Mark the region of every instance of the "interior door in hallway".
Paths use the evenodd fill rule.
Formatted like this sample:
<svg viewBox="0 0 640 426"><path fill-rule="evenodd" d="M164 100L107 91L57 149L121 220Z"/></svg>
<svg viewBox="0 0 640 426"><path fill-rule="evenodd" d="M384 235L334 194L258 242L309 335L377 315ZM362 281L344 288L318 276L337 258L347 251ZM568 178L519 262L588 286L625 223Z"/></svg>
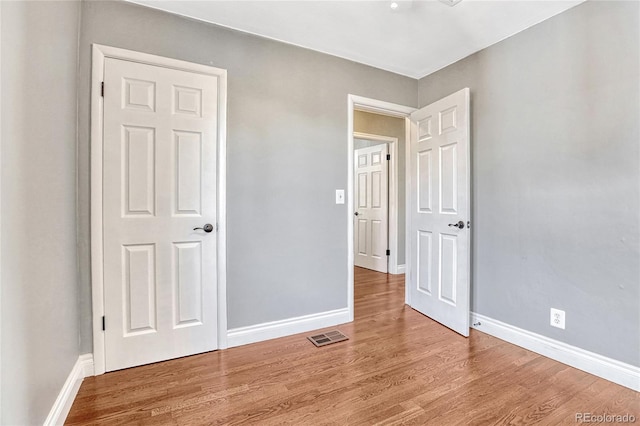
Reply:
<svg viewBox="0 0 640 426"><path fill-rule="evenodd" d="M411 136L409 170L409 222L409 269L407 279L410 303L413 308L465 336L469 335L470 265L470 138L469 123L470 101L469 89L464 89L411 114Z"/></svg>
<svg viewBox="0 0 640 426"><path fill-rule="evenodd" d="M387 255L388 239L388 151L387 144L382 144L354 150L354 167L355 173L354 196L354 239L354 265L386 273L388 272L388 259Z"/></svg>
<svg viewBox="0 0 640 426"><path fill-rule="evenodd" d="M218 77L106 57L104 69L103 234L104 258L105 360L108 371L214 350L218 343L217 312L216 217L216 153L218 129Z"/></svg>

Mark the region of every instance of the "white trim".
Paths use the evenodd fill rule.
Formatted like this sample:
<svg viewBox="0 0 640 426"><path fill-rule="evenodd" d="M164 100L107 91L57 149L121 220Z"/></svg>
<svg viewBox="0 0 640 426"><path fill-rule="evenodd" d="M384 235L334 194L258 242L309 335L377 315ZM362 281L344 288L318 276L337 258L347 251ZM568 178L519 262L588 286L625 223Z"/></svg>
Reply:
<svg viewBox="0 0 640 426"><path fill-rule="evenodd" d="M411 274L410 256L411 252L410 239L407 230L411 228L411 210L410 205L411 177L408 172L411 159L411 128L412 124L409 116L405 120L405 132L407 136L405 143L405 204L406 202L405 211L405 270L404 268L405 278L405 304L411 307L411 293L409 285L406 284L410 282Z"/></svg>
<svg viewBox="0 0 640 426"><path fill-rule="evenodd" d="M79 355L79 361L81 365L83 372L83 377L91 377L95 375L94 368L94 361L92 352L87 354Z"/></svg>
<svg viewBox="0 0 640 426"><path fill-rule="evenodd" d="M52 407L44 423L45 426L54 425L63 425L81 385L84 378L93 375L93 358L92 354L84 354L79 356Z"/></svg>
<svg viewBox="0 0 640 426"><path fill-rule="evenodd" d="M354 109L360 111L374 113L401 118L407 117L417 109L415 108L392 103L354 95L349 95L354 103Z"/></svg>
<svg viewBox="0 0 640 426"><path fill-rule="evenodd" d="M104 314L103 289L102 214L102 152L103 104L100 91L100 84L103 80L104 70L104 60L105 54L94 44L92 54L91 108L91 131L90 135L91 157L91 255L92 290L93 349L95 373L100 374L105 373L105 345L101 319Z"/></svg>
<svg viewBox="0 0 640 426"><path fill-rule="evenodd" d="M2 349L2 335L1 331L2 327L2 308L1 310L2 302L1 292L2 286L1 259L2 259L1 252L0 251L0 366L2 365L2 355L1 357ZM2 397L2 368L0 367L0 425L2 422L2 403L1 405ZM1 155L2 137L2 120L1 101L0 104L0 165L2 157ZM1 45L1 30L2 2L0 2L0 47ZM1 82L2 80L1 71L0 72L0 99L2 99L2 91ZM3 203L2 200L1 189L0 191L0 211L1 213ZM0 69L2 69L1 63L2 63L1 56L1 47L0 50ZM1 214L0 215L0 230L2 227ZM0 180L0 189L1 187L1 178ZM0 241L2 241L1 236Z"/></svg>
<svg viewBox="0 0 640 426"><path fill-rule="evenodd" d="M217 285L218 293L217 297L218 303L217 309L218 319L218 349L226 349L227 347L227 274L227 247L226 243L227 227L227 212L226 208L227 192L227 165L226 146L227 124L227 74L226 70L220 70L223 71L219 76L219 103L217 168L218 172L217 179L217 192L218 196L217 203L217 211L218 215L217 222L218 227L217 232Z"/></svg>
<svg viewBox="0 0 640 426"><path fill-rule="evenodd" d="M405 274L406 270L406 265L404 264L400 265L397 265L396 272L394 273L399 274Z"/></svg>
<svg viewBox="0 0 640 426"><path fill-rule="evenodd" d="M218 202L217 260L218 312L218 349L227 348L226 267L226 126L227 74L226 70L199 64L96 44L92 44L91 116L91 254L92 278L93 347L95 375L105 373L105 337L102 328L102 317L104 313L104 289L103 282L102 197L103 173L102 169L103 99L101 95L101 83L104 78L104 68L105 58L113 58L209 75L218 76L219 88L218 146L217 183Z"/></svg>
<svg viewBox="0 0 640 426"><path fill-rule="evenodd" d="M472 328L547 357L636 391L640 391L640 368L549 338L502 322L477 313L471 312L471 320Z"/></svg>
<svg viewBox="0 0 640 426"><path fill-rule="evenodd" d="M417 109L414 108L355 95L349 94L348 99L347 154L347 192L346 201L347 207L346 211L347 217L347 284L348 288L347 297L347 307L349 315L349 321L353 321L354 315L354 250L353 203L354 157L353 153L354 143L353 139L354 127L354 110L376 113L391 116L405 118L405 122L408 122L408 116ZM405 143L409 142L408 124L405 125ZM405 299L408 291L405 287Z"/></svg>
<svg viewBox="0 0 640 426"><path fill-rule="evenodd" d="M349 316L349 312L347 308L343 308L336 310L313 314L287 319L232 329L228 333L228 347L233 347L305 332L311 331L323 328L330 327L352 321Z"/></svg>
<svg viewBox="0 0 640 426"><path fill-rule="evenodd" d="M346 202L347 208L347 281L347 306L349 318L349 322L354 321L354 266L355 262L354 249L353 199L354 183L354 149L353 130L355 101L353 99L352 95L348 95L348 142L347 147L348 151L347 158L348 165Z"/></svg>
<svg viewBox="0 0 640 426"><path fill-rule="evenodd" d="M387 143L390 147L389 152L391 156L389 172L389 192L388 196L389 206L389 216L388 220L389 232L389 239L388 246L391 253L388 264L388 272L392 274L397 274L398 236L398 143L398 138L394 137L358 132L353 133L354 138Z"/></svg>

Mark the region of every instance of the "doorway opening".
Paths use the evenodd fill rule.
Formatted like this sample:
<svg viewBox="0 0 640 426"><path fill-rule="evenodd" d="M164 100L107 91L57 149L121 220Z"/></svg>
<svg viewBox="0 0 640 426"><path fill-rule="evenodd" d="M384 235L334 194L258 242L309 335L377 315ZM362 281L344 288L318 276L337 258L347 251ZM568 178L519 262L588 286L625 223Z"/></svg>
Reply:
<svg viewBox="0 0 640 426"><path fill-rule="evenodd" d="M406 152L405 147L410 135L410 123L408 119L414 108L352 95L348 96L348 184L347 188L348 238L348 305L351 322L354 317L354 281L356 276L363 277L361 273L355 274L355 268L363 266L374 271L392 274L404 274L406 245L405 230L405 174ZM372 205L379 206L374 215ZM366 205L363 216L360 210ZM365 260L368 266L363 265L361 260ZM391 155L386 162L386 154ZM359 164L362 168L358 174Z"/></svg>

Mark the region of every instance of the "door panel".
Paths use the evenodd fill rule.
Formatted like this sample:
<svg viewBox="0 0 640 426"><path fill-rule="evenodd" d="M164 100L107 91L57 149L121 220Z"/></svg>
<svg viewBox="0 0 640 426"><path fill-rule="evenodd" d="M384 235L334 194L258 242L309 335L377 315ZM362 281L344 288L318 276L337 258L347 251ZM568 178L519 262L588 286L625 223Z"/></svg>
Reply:
<svg viewBox="0 0 640 426"><path fill-rule="evenodd" d="M174 173L176 177L174 194L176 198L174 204L176 207L174 215L193 215L200 216L202 203L201 185L202 177L202 165L203 161L202 154L203 149L202 142L202 134L196 132L174 131L175 155L174 161L175 167Z"/></svg>
<svg viewBox="0 0 640 426"><path fill-rule="evenodd" d="M355 162L355 211L357 215L354 220L355 234L355 265L385 273L388 271L388 265L386 251L388 247L388 163L387 158L388 148L386 144L382 144L371 147L355 150L354 158Z"/></svg>
<svg viewBox="0 0 640 426"><path fill-rule="evenodd" d="M364 209L368 208L367 199L368 201L368 184L367 186L368 178L368 173L358 173L358 178L356 191L358 202L357 208Z"/></svg>
<svg viewBox="0 0 640 426"><path fill-rule="evenodd" d="M202 252L202 244L199 242L173 243L173 261L175 272L174 277L174 310L175 314L174 327L181 327L197 325L202 324L202 308L203 302L202 298L203 288L202 275L201 273L203 265Z"/></svg>
<svg viewBox="0 0 640 426"><path fill-rule="evenodd" d="M440 214L456 214L458 201L457 190L457 177L459 172L457 169L457 154L456 156L457 143L451 144L440 147L440 180L439 178L440 185L439 189L440 199Z"/></svg>
<svg viewBox="0 0 640 426"><path fill-rule="evenodd" d="M155 134L154 129L129 126L123 126L124 138L123 160L125 169L124 186L125 192L124 215L148 215L153 216L155 212L155 165L153 159L155 155Z"/></svg>
<svg viewBox="0 0 640 426"><path fill-rule="evenodd" d="M373 258L380 259L386 256L386 247L383 246L383 240L382 233L386 232L383 228L383 223L379 220L371 220L371 243L372 241L371 255Z"/></svg>
<svg viewBox="0 0 640 426"><path fill-rule="evenodd" d="M470 220L470 152L469 125L469 90L465 89L412 113L409 175L410 225L409 229L410 243L408 279L410 305L415 309L465 336L469 334L470 252L470 232L467 225ZM462 222L462 230L458 225Z"/></svg>
<svg viewBox="0 0 640 426"><path fill-rule="evenodd" d="M217 348L217 329L216 235L193 229L217 221L216 166L218 100L218 77L115 59L107 58L105 62L103 183L105 332L105 358L107 371L213 350Z"/></svg>
<svg viewBox="0 0 640 426"><path fill-rule="evenodd" d="M418 173L417 186L418 208L420 212L428 213L431 212L432 208L431 172L432 168L431 164L432 160L431 149L419 152L418 153L417 165Z"/></svg>
<svg viewBox="0 0 640 426"><path fill-rule="evenodd" d="M378 209L383 208L382 201L384 197L383 190L383 185L386 186L387 182L382 182L382 171L375 171L370 173L372 183L371 194L371 208Z"/></svg>
<svg viewBox="0 0 640 426"><path fill-rule="evenodd" d="M440 255L440 262L439 267L440 271L439 284L439 296L440 300L450 303L455 307L456 301L456 277L457 255L457 235L440 234L440 243L439 247Z"/></svg>
<svg viewBox="0 0 640 426"><path fill-rule="evenodd" d="M432 268L431 264L433 259L432 254L432 233L427 231L418 231L417 252L417 257L419 264L416 265L416 277L418 290L430 295L432 290Z"/></svg>
<svg viewBox="0 0 640 426"><path fill-rule="evenodd" d="M123 300L127 319L126 324L126 334L154 331L156 330L156 309L155 244L142 244L123 246L125 281L126 288Z"/></svg>

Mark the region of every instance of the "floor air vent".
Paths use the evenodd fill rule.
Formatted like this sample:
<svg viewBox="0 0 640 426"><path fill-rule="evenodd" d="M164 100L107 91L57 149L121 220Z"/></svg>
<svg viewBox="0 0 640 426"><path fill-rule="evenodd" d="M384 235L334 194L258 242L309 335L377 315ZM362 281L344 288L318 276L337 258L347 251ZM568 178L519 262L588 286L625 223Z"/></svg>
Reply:
<svg viewBox="0 0 640 426"><path fill-rule="evenodd" d="M315 346L319 347L339 342L348 340L348 337L343 334L340 331L336 330L324 333L323 333L308 337L308 338Z"/></svg>

